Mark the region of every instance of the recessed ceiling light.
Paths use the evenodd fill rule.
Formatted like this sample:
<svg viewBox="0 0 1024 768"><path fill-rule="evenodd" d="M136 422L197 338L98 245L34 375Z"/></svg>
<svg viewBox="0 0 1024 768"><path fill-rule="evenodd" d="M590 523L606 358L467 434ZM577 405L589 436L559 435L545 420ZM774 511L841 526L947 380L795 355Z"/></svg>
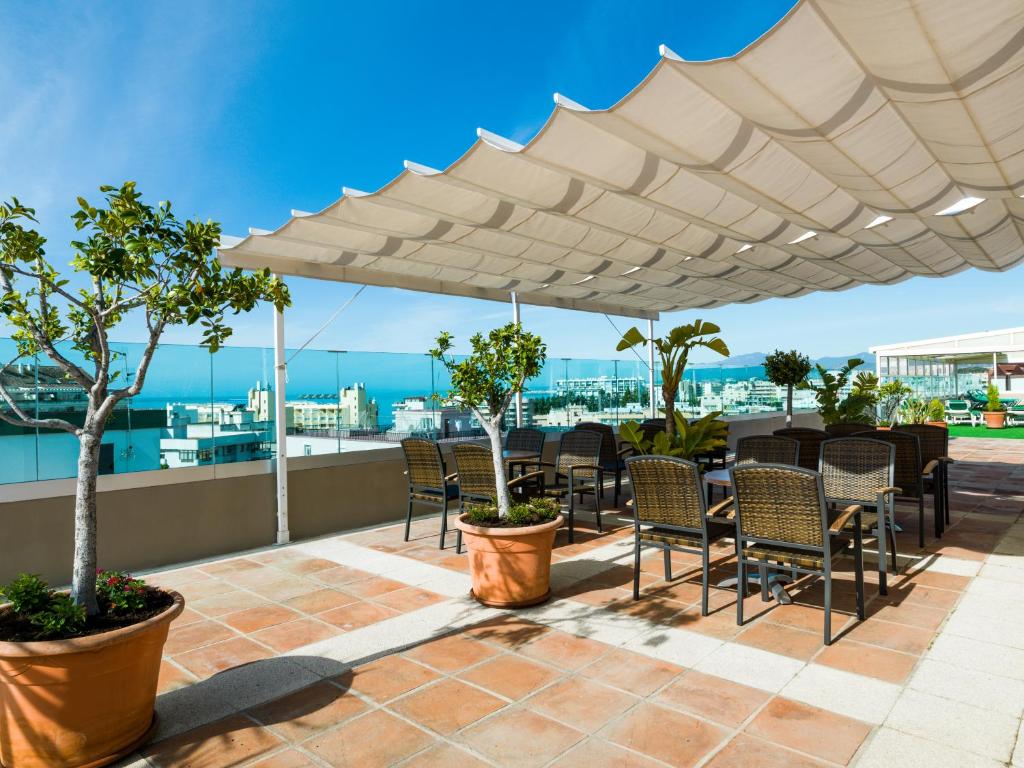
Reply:
<svg viewBox="0 0 1024 768"><path fill-rule="evenodd" d="M893 220L893 217L884 215L879 215L877 217L864 227L864 229L870 229Z"/></svg>
<svg viewBox="0 0 1024 768"><path fill-rule="evenodd" d="M576 285L584 283L595 278L595 275L588 275L580 280L575 282Z"/></svg>
<svg viewBox="0 0 1024 768"><path fill-rule="evenodd" d="M753 244L745 243L734 253L740 253L744 252L753 248Z"/></svg>
<svg viewBox="0 0 1024 768"><path fill-rule="evenodd" d="M817 232L809 230L789 243L791 245L800 243L816 236Z"/></svg>
<svg viewBox="0 0 1024 768"><path fill-rule="evenodd" d="M952 205L935 213L934 215L941 216L955 215L968 210L976 206L985 201L985 198L973 197L965 197Z"/></svg>
<svg viewBox="0 0 1024 768"><path fill-rule="evenodd" d="M634 266L629 269L620 276L626 276L634 273L643 268L639 266Z"/></svg>

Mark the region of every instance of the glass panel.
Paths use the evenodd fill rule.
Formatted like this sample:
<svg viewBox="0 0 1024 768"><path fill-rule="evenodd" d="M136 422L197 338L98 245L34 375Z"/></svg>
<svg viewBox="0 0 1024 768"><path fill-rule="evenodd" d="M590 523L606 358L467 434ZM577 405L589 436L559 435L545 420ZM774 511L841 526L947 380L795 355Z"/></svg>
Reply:
<svg viewBox="0 0 1024 768"><path fill-rule="evenodd" d="M19 408L31 417L46 416L51 407L49 402L39 402L39 380L41 372L34 358L18 359L16 345L11 339L0 339L0 366L6 366L0 373L0 382ZM38 479L39 458L38 430L13 425L0 420L0 436L3 460L0 464L0 483L9 483L33 481ZM12 409L0 399L0 411L6 414L13 414Z"/></svg>
<svg viewBox="0 0 1024 768"><path fill-rule="evenodd" d="M187 420L183 436L180 426L176 435L179 454L176 458L180 466L220 464L272 458L276 453L275 436L276 407L274 385L273 349L268 348L228 347L208 356L212 382L208 404L200 403L183 408Z"/></svg>

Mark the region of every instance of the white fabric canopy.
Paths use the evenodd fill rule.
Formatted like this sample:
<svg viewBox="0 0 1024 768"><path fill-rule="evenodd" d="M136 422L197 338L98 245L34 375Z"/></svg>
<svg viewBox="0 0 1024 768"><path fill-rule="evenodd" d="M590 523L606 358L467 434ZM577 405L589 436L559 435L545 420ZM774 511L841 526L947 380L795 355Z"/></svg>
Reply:
<svg viewBox="0 0 1024 768"><path fill-rule="evenodd" d="M345 189L340 199L317 214L297 212L275 232L253 230L245 239L225 238L219 253L224 264L333 280L501 300L514 290L522 302L645 317L671 311L900 281L915 275L945 276L970 267L1004 271L1024 259L1024 4L1019 0L803 0L772 30L734 58L687 63L667 49L650 75L610 110L589 110L557 94L555 111L525 147L486 132L445 172L407 162L405 171L374 194ZM954 215L935 215L957 203L968 210Z"/></svg>

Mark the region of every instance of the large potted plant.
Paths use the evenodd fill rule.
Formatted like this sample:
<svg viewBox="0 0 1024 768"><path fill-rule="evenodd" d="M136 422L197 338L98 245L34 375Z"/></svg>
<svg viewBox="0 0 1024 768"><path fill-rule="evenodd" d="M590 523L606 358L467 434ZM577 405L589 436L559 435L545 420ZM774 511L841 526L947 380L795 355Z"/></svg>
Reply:
<svg viewBox="0 0 1024 768"><path fill-rule="evenodd" d="M927 417L926 424L933 426L946 427L947 423L945 417L945 407L942 401L937 398L932 398L927 405Z"/></svg>
<svg viewBox="0 0 1024 768"><path fill-rule="evenodd" d="M622 423L619 428L620 437L632 446L634 452L639 455L655 455L670 456L690 460L727 446L728 423L719 419L723 412L716 411L690 423L678 412L674 413L675 428L670 439L666 431L657 431L650 435L635 421L627 421Z"/></svg>
<svg viewBox="0 0 1024 768"><path fill-rule="evenodd" d="M834 375L818 363L816 367L821 385L805 379L797 388L814 391L822 420L826 426L839 423L874 423L876 419L875 408L878 401L878 378L871 372L853 373L864 361L858 358L852 358ZM850 381L852 376L852 386L845 398L842 393Z"/></svg>
<svg viewBox="0 0 1024 768"><path fill-rule="evenodd" d="M45 354L60 368L69 385L81 387L89 396L80 419L39 418L25 411L9 392L0 387L0 419L17 426L68 432L80 443L74 511L74 554L70 591L53 591L37 578L24 574L3 590L8 604L0 609L0 762L7 768L63 768L105 765L129 753L147 738L152 726L161 652L171 620L184 608L178 593L153 589L124 574L97 571L97 472L106 424L117 404L141 392L160 337L169 326L201 324L204 342L213 353L232 332L224 323L225 311L246 312L265 299L282 308L289 303L287 288L265 270L248 276L239 270L225 272L212 254L221 237L218 223L176 219L167 201L153 207L143 203L133 181L119 187L100 187L106 201L97 208L81 198L73 220L83 239L72 242L74 282L62 277L44 253L45 239L31 227L35 212L15 201L0 206L0 313L12 327L19 359ZM132 382L119 381L109 331L129 322L145 331L146 341Z"/></svg>
<svg viewBox="0 0 1024 768"><path fill-rule="evenodd" d="M524 390L525 382L539 374L546 358L546 347L539 337L522 329L519 323L510 323L487 334L477 333L470 339L471 353L461 360L452 354L453 337L447 332L441 334L430 354L442 363L450 373L451 387L445 399L472 411L489 438L496 480L495 497L491 505L476 505L460 515L457 526L463 533L469 553L473 597L487 606L511 608L538 604L549 598L551 554L556 531L563 523L558 504L551 499L534 499L513 505L508 489L502 442L504 419L513 397Z"/></svg>
<svg viewBox="0 0 1024 768"><path fill-rule="evenodd" d="M1000 400L997 386L993 382L986 388L986 395L987 401L983 411L983 416L987 428L994 429L1001 429L1005 427L1006 412L1006 407Z"/></svg>
<svg viewBox="0 0 1024 768"><path fill-rule="evenodd" d="M795 350L784 352L780 350L776 350L765 358L764 365L765 375L768 381L778 386L786 387L786 414L785 427L792 427L793 395L793 389L806 379L811 370L811 364L809 358Z"/></svg>
<svg viewBox="0 0 1024 768"><path fill-rule="evenodd" d="M897 425L899 421L899 415L901 407L906 399L913 394L913 390L899 379L895 378L882 384L878 387L878 403L882 423L878 427L888 429Z"/></svg>
<svg viewBox="0 0 1024 768"><path fill-rule="evenodd" d="M688 361L689 354L695 347L703 347L727 357L730 353L724 340L714 335L721 331L716 324L698 319L692 323L674 328L666 336L648 339L634 326L624 333L616 348L620 351L652 343L661 360L662 391L666 438L674 444L676 427L675 402Z"/></svg>

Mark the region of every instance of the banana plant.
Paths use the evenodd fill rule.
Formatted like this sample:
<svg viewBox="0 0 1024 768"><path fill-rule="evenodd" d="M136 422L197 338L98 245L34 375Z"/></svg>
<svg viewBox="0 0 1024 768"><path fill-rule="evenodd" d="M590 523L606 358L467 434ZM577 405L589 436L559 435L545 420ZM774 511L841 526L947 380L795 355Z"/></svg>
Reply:
<svg viewBox="0 0 1024 768"><path fill-rule="evenodd" d="M674 430L671 438L666 431L658 431L649 439L637 421L627 421L622 423L619 428L620 437L632 446L636 454L671 456L692 460L696 456L708 453L726 445L727 423L717 418L723 413L715 411L690 424L680 413L674 413Z"/></svg>

